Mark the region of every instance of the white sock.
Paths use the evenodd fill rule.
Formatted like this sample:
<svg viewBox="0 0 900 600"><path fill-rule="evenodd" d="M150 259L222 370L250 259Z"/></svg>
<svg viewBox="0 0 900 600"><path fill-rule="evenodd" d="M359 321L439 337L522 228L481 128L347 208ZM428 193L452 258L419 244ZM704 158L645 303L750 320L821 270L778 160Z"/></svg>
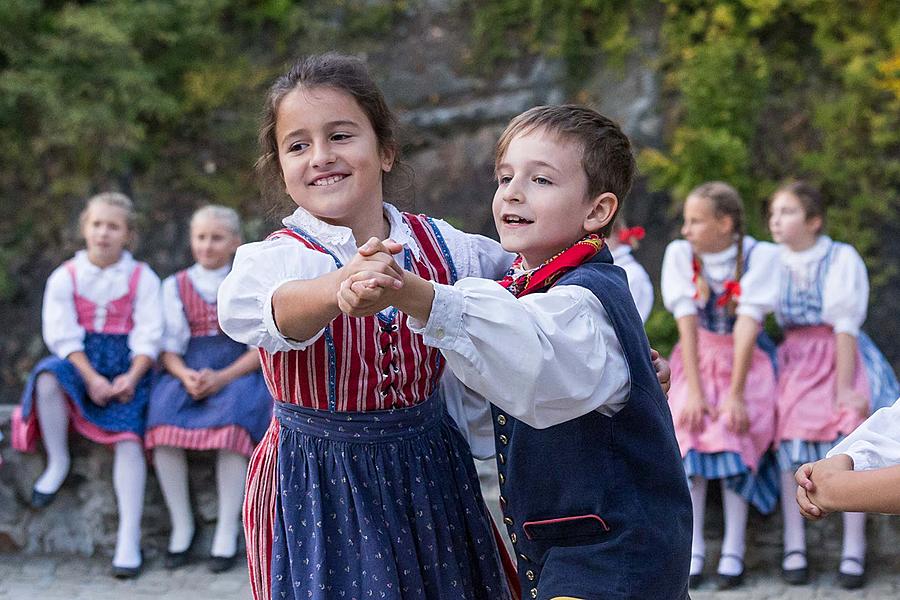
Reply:
<svg viewBox="0 0 900 600"><path fill-rule="evenodd" d="M790 570L805 568L808 564L805 555L806 549L804 520L799 510L796 500L796 493L797 485L793 473L785 470L781 475L781 500L784 526L783 537L783 546L784 554L799 551L804 554L792 554L782 561L782 568Z"/></svg>
<svg viewBox="0 0 900 600"><path fill-rule="evenodd" d="M34 402L40 431L47 457L47 466L33 487L39 492L47 494L55 493L60 487L69 471L71 463L68 445L69 409L66 398L56 378L52 373L43 372L36 379Z"/></svg>
<svg viewBox="0 0 900 600"><path fill-rule="evenodd" d="M722 491L724 514L724 535L721 556L717 571L723 575L739 575L743 570L743 560L745 549L745 538L748 509L748 502L741 496L727 487L725 480L722 480Z"/></svg>
<svg viewBox="0 0 900 600"><path fill-rule="evenodd" d="M142 561L140 551L141 520L146 478L146 464L142 445L135 441L123 441L115 444L113 472L113 481L118 504L119 522L113 565L121 567L138 567Z"/></svg>
<svg viewBox="0 0 900 600"><path fill-rule="evenodd" d="M865 513L849 513L843 513L844 534L843 539L842 558L839 569L843 574L860 575L864 572L864 565L845 558L854 558L864 563L866 548L865 522L866 518Z"/></svg>
<svg viewBox="0 0 900 600"><path fill-rule="evenodd" d="M187 550L194 535L195 525L190 499L188 477L188 465L185 449L168 446L160 446L155 448L153 452L155 469L159 482L169 513L172 526L168 546L168 552L178 553Z"/></svg>
<svg viewBox="0 0 900 600"><path fill-rule="evenodd" d="M692 477L690 483L690 493L692 502L693 524L691 552L690 575L697 575L702 572L704 565L705 550L704 527L706 496L708 484L707 480L701 477Z"/></svg>
<svg viewBox="0 0 900 600"><path fill-rule="evenodd" d="M218 515L216 528L211 550L211 556L228 557L233 556L237 549L237 538L241 523L241 512L248 462L248 458L240 454L220 449L217 454L217 467Z"/></svg>

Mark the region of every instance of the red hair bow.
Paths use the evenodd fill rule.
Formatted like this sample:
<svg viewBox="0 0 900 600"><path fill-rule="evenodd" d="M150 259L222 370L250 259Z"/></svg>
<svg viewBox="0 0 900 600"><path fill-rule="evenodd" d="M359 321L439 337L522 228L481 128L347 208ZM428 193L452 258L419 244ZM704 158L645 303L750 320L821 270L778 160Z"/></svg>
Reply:
<svg viewBox="0 0 900 600"><path fill-rule="evenodd" d="M641 225L629 228L624 228L618 232L618 241L623 244L632 245L637 241L642 240L645 236L645 230Z"/></svg>
<svg viewBox="0 0 900 600"><path fill-rule="evenodd" d="M724 283L724 288L723 292L716 301L716 305L719 307L724 307L729 301L733 300L737 301L741 293L741 287L739 282L734 280L726 280Z"/></svg>

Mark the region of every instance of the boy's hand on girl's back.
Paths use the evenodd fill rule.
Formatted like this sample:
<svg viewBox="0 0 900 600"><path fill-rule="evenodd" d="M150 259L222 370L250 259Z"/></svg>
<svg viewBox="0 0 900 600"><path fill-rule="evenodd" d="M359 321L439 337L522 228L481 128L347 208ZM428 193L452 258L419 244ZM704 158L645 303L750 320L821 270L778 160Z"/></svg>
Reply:
<svg viewBox="0 0 900 600"><path fill-rule="evenodd" d="M867 398L851 387L846 388L838 388L836 392L836 402L839 407L845 407L857 413L862 418L867 418L869 415L869 403Z"/></svg>
<svg viewBox="0 0 900 600"><path fill-rule="evenodd" d="M658 351L652 348L650 349L650 357L659 382L665 394L668 395L671 384L671 370L668 361L662 358Z"/></svg>
<svg viewBox="0 0 900 600"><path fill-rule="evenodd" d="M101 407L105 407L113 397L113 388L111 382L105 377L97 373L96 376L90 378L85 381L88 396L94 404Z"/></svg>
<svg viewBox="0 0 900 600"><path fill-rule="evenodd" d="M679 425L686 427L693 432L699 432L703 430L705 417L708 416L714 420L718 417L715 408L707 402L702 392L690 392L679 417Z"/></svg>

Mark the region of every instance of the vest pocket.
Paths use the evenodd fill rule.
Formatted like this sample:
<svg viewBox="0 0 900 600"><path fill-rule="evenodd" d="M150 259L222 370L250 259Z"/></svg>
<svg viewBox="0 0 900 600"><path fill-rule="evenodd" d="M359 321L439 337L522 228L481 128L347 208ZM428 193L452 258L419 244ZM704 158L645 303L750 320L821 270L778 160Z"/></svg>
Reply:
<svg viewBox="0 0 900 600"><path fill-rule="evenodd" d="M529 540L555 540L569 538L595 537L609 532L610 528L600 516L592 514L571 516L550 519L524 522L523 529L526 536Z"/></svg>

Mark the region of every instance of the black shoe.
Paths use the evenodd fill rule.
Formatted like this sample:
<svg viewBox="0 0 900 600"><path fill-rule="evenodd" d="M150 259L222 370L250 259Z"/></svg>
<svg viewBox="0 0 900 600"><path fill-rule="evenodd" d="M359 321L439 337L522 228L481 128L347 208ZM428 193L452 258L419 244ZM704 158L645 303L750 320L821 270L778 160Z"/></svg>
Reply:
<svg viewBox="0 0 900 600"><path fill-rule="evenodd" d="M787 569L782 567L781 571L782 579L790 585L804 585L808 584L809 576L808 565L803 567L794 569ZM796 555L803 556L805 562L806 560L806 555L805 551L797 550L784 553L782 565L790 557Z"/></svg>
<svg viewBox="0 0 900 600"><path fill-rule="evenodd" d="M190 553L198 536L198 529L196 526L188 546L185 550L178 552L173 552L167 551L164 560L164 568L168 570L176 569L186 565L191 561Z"/></svg>
<svg viewBox="0 0 900 600"><path fill-rule="evenodd" d="M729 575L718 573L716 583L716 589L720 591L733 589L743 584L744 568L743 558L737 555L731 554L723 554L721 558L731 558L738 561L741 566L741 572L736 575Z"/></svg>
<svg viewBox="0 0 900 600"><path fill-rule="evenodd" d="M40 492L36 489L33 489L30 504L31 508L38 510L43 509L53 502L56 497L58 490L57 492L47 493Z"/></svg>
<svg viewBox="0 0 900 600"><path fill-rule="evenodd" d="M689 575L689 589L697 589L703 583L704 579L702 572L702 566L701 571L696 574ZM691 559L698 559L701 561L701 565L705 560L705 556L697 554L692 554Z"/></svg>
<svg viewBox="0 0 900 600"><path fill-rule="evenodd" d="M840 587L847 590L858 589L864 586L865 582L865 570L860 574L851 574L839 571L837 580ZM848 561L859 564L864 570L864 564L862 560L854 557L842 557L841 562Z"/></svg>
<svg viewBox="0 0 900 600"><path fill-rule="evenodd" d="M229 557L215 556L210 556L208 563L208 568L210 572L217 573L221 573L230 570L235 566L237 558L237 552Z"/></svg>
<svg viewBox="0 0 900 600"><path fill-rule="evenodd" d="M143 561L143 555L141 552L141 563L135 567L121 567L113 564L111 570L111 574L114 578L121 579L133 579L138 577L141 573Z"/></svg>

